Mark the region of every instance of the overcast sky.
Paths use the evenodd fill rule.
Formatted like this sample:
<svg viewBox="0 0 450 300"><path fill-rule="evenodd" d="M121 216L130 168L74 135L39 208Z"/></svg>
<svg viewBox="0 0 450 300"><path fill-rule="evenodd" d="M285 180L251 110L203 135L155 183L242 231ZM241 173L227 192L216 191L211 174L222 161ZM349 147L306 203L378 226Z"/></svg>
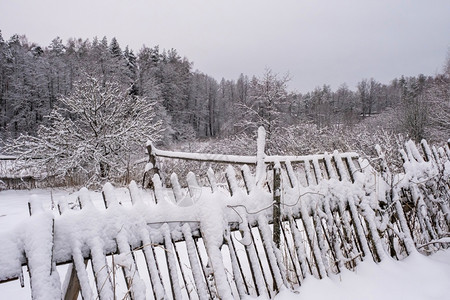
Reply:
<svg viewBox="0 0 450 300"><path fill-rule="evenodd" d="M345 81L352 90L360 79L373 77L384 84L401 75L411 76L421 74L434 75L442 70L450 45L450 0L403 1L391 0L330 0L326 1L286 0L269 1L263 0L161 0L157 1L143 0L126 1L122 0L9 0L0 0L0 26L4 39L9 39L14 33L25 34L31 42L36 42L42 46L48 46L53 38L59 36L65 41L70 38L116 37L123 50L127 44L137 52L144 44L150 47L157 45L165 49L175 48L181 56L185 56L194 63L195 68L216 78L237 79L240 73L260 76L267 67L282 75L289 73L291 78L289 86L292 91L305 92L328 83L335 90Z"/></svg>

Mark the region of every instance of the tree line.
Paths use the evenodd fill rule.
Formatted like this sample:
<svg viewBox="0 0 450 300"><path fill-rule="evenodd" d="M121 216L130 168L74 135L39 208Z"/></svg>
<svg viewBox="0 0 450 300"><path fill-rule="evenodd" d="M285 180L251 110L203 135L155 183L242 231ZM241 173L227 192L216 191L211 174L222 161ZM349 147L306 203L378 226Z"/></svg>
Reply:
<svg viewBox="0 0 450 300"><path fill-rule="evenodd" d="M160 142L169 143L208 137L224 138L239 134L252 134L259 125L265 126L269 136L274 132L291 132L301 128L313 128L317 131L336 129L350 131L371 119L379 119L377 125L399 133L403 133L416 140L424 138L445 140L450 136L449 121L450 74L448 61L443 72L434 76L419 76L395 78L388 84L383 84L372 78L360 80L355 91L344 84L334 91L327 84L306 93L296 93L288 90L289 78L268 70L260 77L242 75L236 80L223 79L219 82L210 76L193 69L193 63L178 54L175 49L160 50L158 46L150 47L144 46L136 53L128 47L121 48L116 38L70 39L65 43L57 36L46 48L30 41L24 36L14 35L8 40L4 40L0 31L0 137L3 141L9 138L16 138L23 134L35 135L40 125L50 122L48 116L61 98L73 93L75 83L87 76L98 78L103 85L112 81L116 82L132 96L144 97L156 102L154 108L164 128Z"/></svg>

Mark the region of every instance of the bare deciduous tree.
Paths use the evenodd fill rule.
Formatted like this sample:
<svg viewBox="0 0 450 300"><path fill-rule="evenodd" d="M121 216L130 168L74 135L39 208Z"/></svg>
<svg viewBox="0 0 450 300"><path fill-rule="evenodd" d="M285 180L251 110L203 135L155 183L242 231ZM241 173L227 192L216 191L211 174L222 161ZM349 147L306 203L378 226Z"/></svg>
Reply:
<svg viewBox="0 0 450 300"><path fill-rule="evenodd" d="M288 100L287 83L289 80L288 75L280 78L270 70L268 68L261 78L253 78L250 83L248 102L241 104L242 108L242 117L239 121L240 125L248 132L256 132L256 130L259 126L263 126L266 130L268 143L270 143L271 137L283 122L288 113L288 109L287 98Z"/></svg>

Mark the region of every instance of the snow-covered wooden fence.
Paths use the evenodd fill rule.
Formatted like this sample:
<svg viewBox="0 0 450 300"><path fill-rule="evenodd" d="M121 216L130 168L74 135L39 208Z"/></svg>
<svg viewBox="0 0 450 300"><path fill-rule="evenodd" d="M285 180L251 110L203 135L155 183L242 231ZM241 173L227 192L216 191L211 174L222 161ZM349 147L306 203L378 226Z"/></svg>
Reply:
<svg viewBox="0 0 450 300"><path fill-rule="evenodd" d="M28 189L36 187L36 177L29 173L28 174L18 173L13 171L14 163L17 157L4 155L0 155L0 190L9 189L23 189L27 188Z"/></svg>
<svg viewBox="0 0 450 300"><path fill-rule="evenodd" d="M420 252L424 255L449 246L450 147L436 149L423 142L419 148L412 142L407 143L401 153L404 163L404 172L397 174L391 172L380 148L375 163L380 164L381 172L355 153L338 153L297 157L265 156L263 149L264 143L261 132L257 155L253 158L231 157L235 164L226 169L226 182L220 183L211 168L207 173L209 186L200 186L194 173L187 174L187 187L181 187L176 174L170 175L171 188L164 188L156 171L152 178L153 188L150 194L142 190L133 182L126 193L107 184L103 188L104 208L95 207L86 188L79 192L79 209L71 209L64 200L58 204L60 215L44 209L34 201L30 202L30 220L11 235L0 236L0 281L23 278L22 266L27 265L31 279L32 299L75 299L80 291L83 299L113 299L117 293L133 299L236 299L247 295L272 297L282 288L296 288L309 276L320 279L345 269L354 270L362 260L382 261L388 259L400 260L413 253ZM157 156L178 157L188 154L163 152L154 148L150 152L155 158L148 170L155 166ZM57 265L69 265L66 277L61 279ZM273 224L273 214L280 209L280 224ZM279 229L279 241L274 241L272 234ZM230 162L230 156L220 156L221 161ZM256 164L255 172L251 172L247 164ZM280 188L274 188L274 182L279 176ZM127 287L119 292L120 282Z"/></svg>

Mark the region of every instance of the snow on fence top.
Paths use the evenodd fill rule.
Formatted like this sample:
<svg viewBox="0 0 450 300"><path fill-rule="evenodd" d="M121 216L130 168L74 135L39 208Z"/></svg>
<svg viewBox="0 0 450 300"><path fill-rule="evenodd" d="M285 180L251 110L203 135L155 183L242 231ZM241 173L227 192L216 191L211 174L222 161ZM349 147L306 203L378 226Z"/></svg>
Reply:
<svg viewBox="0 0 450 300"><path fill-rule="evenodd" d="M156 148L150 141L147 145L150 154L157 157L177 159L212 162L220 163L239 164L256 165L257 163L258 156L249 156L227 155L223 154L201 153L194 153L170 151L161 150ZM290 161L291 163L298 162L310 161L315 159L319 160L323 160L325 156L324 154L294 156L282 155L284 156L276 155L268 155L262 154L263 163L269 164L270 163ZM353 157L357 158L359 155L354 152L341 153L344 157Z"/></svg>
<svg viewBox="0 0 450 300"><path fill-rule="evenodd" d="M335 153L311 157L295 168L288 159L282 164L276 163L269 174L264 166L263 184L258 184L258 174L252 174L246 164L240 167L238 173L232 165L226 169L226 186L218 185L213 169L208 171L210 186L201 186L193 173L188 175L187 188L181 188L176 175L171 176L172 189L163 188L158 173L152 176L153 189L151 193L139 189L135 183L131 183L126 194L108 184L103 187L104 209L94 207L86 188L79 192L79 209L69 209L66 201L58 203L60 214L44 210L35 200L30 203L31 218L14 231L0 236L0 281L23 278L22 266L27 264L30 273L33 299L75 299L80 291L83 299L112 299L117 292L119 276L126 286L123 293L133 299L242 298L247 295L273 297L280 289L297 287L308 277L322 278L339 272L344 269L354 270L361 260L381 261L389 257L400 260L414 252L429 253L449 246L450 152L448 148L436 149L422 142L423 156L413 143L407 143L401 152L404 160L404 173L392 175L387 167L380 174L366 161L361 160L355 165L355 155ZM55 265L70 264L66 277L61 277ZM309 179L305 184L300 181L300 171ZM380 163L387 165L380 150ZM259 162L268 161L259 153ZM117 268L123 269L123 275L117 274ZM128 199L132 205L125 205Z"/></svg>

